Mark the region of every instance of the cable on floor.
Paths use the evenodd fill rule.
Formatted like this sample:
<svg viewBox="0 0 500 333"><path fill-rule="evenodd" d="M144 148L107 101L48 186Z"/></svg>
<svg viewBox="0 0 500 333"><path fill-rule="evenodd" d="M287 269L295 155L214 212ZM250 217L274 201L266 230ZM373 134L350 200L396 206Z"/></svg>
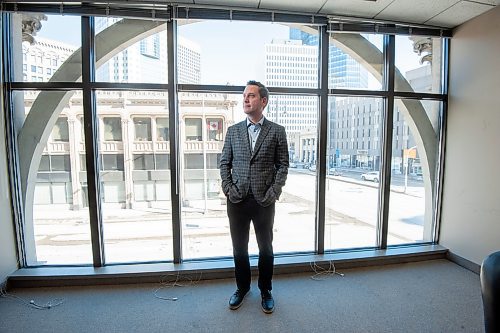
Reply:
<svg viewBox="0 0 500 333"><path fill-rule="evenodd" d="M28 300L16 295L7 292L5 288L2 287L0 290L0 297L12 299L30 307L40 310L46 310L60 305L64 303L64 299L55 299L44 304L39 303L34 300Z"/></svg>
<svg viewBox="0 0 500 333"><path fill-rule="evenodd" d="M315 262L310 262L310 266L312 270L315 274L310 278L317 281L322 281L332 276L338 275L342 277L344 277L345 274L336 271L335 265L334 265L333 261L329 261L329 265L328 268L323 267L318 264Z"/></svg>
<svg viewBox="0 0 500 333"><path fill-rule="evenodd" d="M191 278L190 275L180 275L180 271L175 274L169 274L161 276L159 284L161 285L153 291L153 295L157 298L162 300L173 301L177 301L179 297L168 297L160 295L159 292L166 289L176 287L180 287L193 286L197 284L201 280L202 276L202 271L196 279Z"/></svg>

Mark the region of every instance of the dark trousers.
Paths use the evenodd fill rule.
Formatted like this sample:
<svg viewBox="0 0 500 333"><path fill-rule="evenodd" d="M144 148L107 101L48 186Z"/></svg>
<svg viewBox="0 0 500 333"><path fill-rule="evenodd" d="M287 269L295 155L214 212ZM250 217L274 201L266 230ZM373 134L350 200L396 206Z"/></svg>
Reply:
<svg viewBox="0 0 500 333"><path fill-rule="evenodd" d="M248 250L250 223L252 220L259 249L259 254L258 267L259 271L258 286L260 290L272 290L272 281L274 261L274 256L272 243L273 239L273 228L275 212L275 203L265 208L258 204L252 195L239 203L233 203L227 200L227 211L229 220L231 237L232 241L236 283L238 289L245 290L250 289L251 281L251 274Z"/></svg>

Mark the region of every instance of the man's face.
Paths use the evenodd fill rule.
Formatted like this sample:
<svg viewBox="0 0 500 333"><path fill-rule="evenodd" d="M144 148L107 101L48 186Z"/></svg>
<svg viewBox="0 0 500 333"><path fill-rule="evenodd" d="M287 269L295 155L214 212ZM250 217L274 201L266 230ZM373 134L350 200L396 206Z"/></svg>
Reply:
<svg viewBox="0 0 500 333"><path fill-rule="evenodd" d="M252 117L259 118L262 114L264 109L267 104L267 98L262 98L259 93L259 87L255 85L247 85L244 91L243 96L243 107L245 114L246 114Z"/></svg>

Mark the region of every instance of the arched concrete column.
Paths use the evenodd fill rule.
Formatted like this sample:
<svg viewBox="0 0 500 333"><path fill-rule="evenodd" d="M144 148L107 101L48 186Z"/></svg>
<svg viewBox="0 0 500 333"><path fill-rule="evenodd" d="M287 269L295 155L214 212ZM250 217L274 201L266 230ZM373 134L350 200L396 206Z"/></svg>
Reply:
<svg viewBox="0 0 500 333"><path fill-rule="evenodd" d="M23 204L25 215L25 225L26 249L28 260L33 260L36 256L33 223L33 204L37 173L42 153L54 125L61 111L68 103L74 92L57 91L53 92L42 91L35 100L28 114L18 135L19 154L20 175ZM99 33L95 38L96 52L96 68L100 67L116 54L144 38L166 29L166 22L125 19L118 22ZM50 82L76 82L81 80L82 72L81 49L77 49L64 63L51 78ZM24 108L20 108L16 112L24 112Z"/></svg>

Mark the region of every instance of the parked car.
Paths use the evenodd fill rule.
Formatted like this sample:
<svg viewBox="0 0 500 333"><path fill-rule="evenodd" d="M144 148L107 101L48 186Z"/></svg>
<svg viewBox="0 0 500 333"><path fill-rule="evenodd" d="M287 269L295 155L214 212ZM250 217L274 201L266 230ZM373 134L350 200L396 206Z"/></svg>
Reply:
<svg viewBox="0 0 500 333"><path fill-rule="evenodd" d="M330 168L328 174L331 175L336 176L340 176L342 175L340 171L338 169L334 168Z"/></svg>
<svg viewBox="0 0 500 333"><path fill-rule="evenodd" d="M365 181L372 181L377 183L380 180L379 171L370 171L372 172L368 172L361 175L361 179Z"/></svg>
<svg viewBox="0 0 500 333"><path fill-rule="evenodd" d="M414 173L416 174L412 175L412 178L417 181L423 181L423 174L421 173Z"/></svg>
<svg viewBox="0 0 500 333"><path fill-rule="evenodd" d="M289 164L289 168L297 168L297 164L293 162L290 162Z"/></svg>
<svg viewBox="0 0 500 333"><path fill-rule="evenodd" d="M316 172L316 165L310 165L308 168L309 171Z"/></svg>

